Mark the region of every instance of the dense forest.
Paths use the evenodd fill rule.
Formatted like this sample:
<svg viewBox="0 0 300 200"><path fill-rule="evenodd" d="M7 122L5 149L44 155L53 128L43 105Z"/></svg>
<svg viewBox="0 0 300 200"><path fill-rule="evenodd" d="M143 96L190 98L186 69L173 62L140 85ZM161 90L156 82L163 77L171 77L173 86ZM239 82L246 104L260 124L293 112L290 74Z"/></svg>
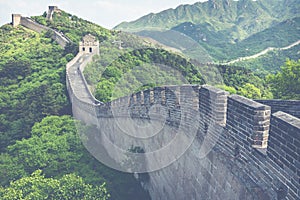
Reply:
<svg viewBox="0 0 300 200"><path fill-rule="evenodd" d="M148 81L148 85L140 84L138 79L134 79L134 85L140 86L123 92L134 91L166 83L179 83L175 75L178 71L188 83L202 84L211 82L220 87L232 92L254 98L286 98L299 99L299 93L300 61L288 60L279 72L265 77L240 67L217 66L200 64L179 54L171 53L135 36L115 31L111 31L62 11L53 15L53 21L46 21L44 16L32 17L38 22L58 30L67 35L73 42L64 49L57 44L50 37L49 32L38 34L21 26L14 28L9 24L0 27L0 127L0 199L7 199L150 199L149 195L142 188L139 180L135 179L132 174L122 173L111 169L98 162L84 147L77 133L78 128L87 131L92 131L94 127L84 125L72 118L70 104L67 94L65 80L65 64L76 55L80 38L87 33L93 33L101 42L100 57L87 67L85 74L89 83L94 88L95 95L102 101L111 101L113 86L121 80L122 74L127 73L135 66L146 67L135 71ZM173 74L165 71L158 72L154 66L152 71L145 71L141 69L148 69L153 63L170 67L175 70ZM111 41L122 41L121 47ZM222 81L215 81L220 73ZM157 76L161 77L161 81L157 81Z"/></svg>
<svg viewBox="0 0 300 200"><path fill-rule="evenodd" d="M169 9L156 13L151 13L131 22L123 22L115 27L116 30L121 30L135 33L142 36L149 37L166 45L177 49L192 58L205 62L226 63L233 60L239 60L234 64L256 70L260 73L274 72L279 70L279 66L283 65L287 58L297 60L299 59L299 44L294 48L284 48L300 40L300 34L299 30L300 24L300 5L298 0L262 0L258 1L250 0L207 0L209 1L197 2L191 5L181 5L173 9ZM278 48L258 58L253 58L245 62L238 59L243 57L252 56L269 48Z"/></svg>
<svg viewBox="0 0 300 200"><path fill-rule="evenodd" d="M131 174L123 173L108 168L92 157L84 147L77 133L78 123L84 129L89 129L93 127L86 127L72 118L70 104L68 100L65 81L65 64L76 55L78 47L77 41L85 34L82 30L93 33L98 32L98 38L103 40L106 36L114 33L76 17L70 20L71 15L63 12L54 17L54 21L49 24L54 27L60 28L69 27L70 32L69 36L75 42L63 49L50 38L49 32L39 34L21 26L14 28L9 24L0 27L0 69L1 73L0 82L0 135L1 139L0 170L1 177L0 194L0 199L108 199L149 199L149 195L143 190L139 182ZM79 24L80 28L73 29L70 25ZM65 24L65 27L60 27L59 25ZM43 17L35 17L41 19Z"/></svg>
<svg viewBox="0 0 300 200"><path fill-rule="evenodd" d="M156 86L167 85L198 84L209 84L229 91L234 94L239 94L254 99L268 99L273 98L269 85L265 80L264 77L257 74L248 69L236 66L232 67L223 65L205 65L191 59L189 60L179 55L171 53L165 50L150 48L144 48L127 52L118 57L111 63L104 63L101 56L86 68L84 72L88 82L94 89L95 96L101 101L107 102L115 98L118 98L140 90Z"/></svg>

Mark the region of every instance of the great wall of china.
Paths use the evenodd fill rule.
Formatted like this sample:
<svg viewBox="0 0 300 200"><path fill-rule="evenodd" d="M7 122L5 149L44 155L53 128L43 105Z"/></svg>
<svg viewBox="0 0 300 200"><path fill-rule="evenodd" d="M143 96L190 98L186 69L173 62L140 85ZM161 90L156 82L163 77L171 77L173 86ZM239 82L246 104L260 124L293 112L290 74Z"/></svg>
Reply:
<svg viewBox="0 0 300 200"><path fill-rule="evenodd" d="M151 150L143 141L136 143L132 141L130 136L123 134L121 130L113 129L109 126L113 119L118 118L125 121L130 120L135 122L142 121L146 123L150 119L159 123L164 123L165 127L161 132L165 136L152 137L159 148L165 142L165 138L171 138L181 124L185 125L184 131L197 127L196 137L183 155L177 158L174 162L159 170L148 173L149 179L142 181L143 187L148 191L153 199L300 199L300 101L264 100L255 101L236 95L230 95L229 93L213 87L205 85L163 86L136 93L107 103L103 103L96 100L90 91L83 74L84 67L92 60L93 55L99 53L99 43L91 36L87 36L81 44L79 54L66 65L66 82L74 116L87 124L93 124L103 131L98 136L107 138L110 143L104 141L103 145L112 158L116 158L116 152L109 151L112 142L127 149L131 146L139 146L146 152ZM34 31L49 30L56 32L29 19L13 15L13 26L22 25ZM62 34L56 34L55 39L63 48L69 41ZM156 105L156 115L150 116L149 112ZM195 92L191 99L187 91ZM155 160L160 163L159 158L154 156L151 161ZM212 144L211 148L204 149L207 144ZM159 109L165 109L164 113L160 115ZM199 114L195 120L194 113ZM186 137L190 137L187 133Z"/></svg>

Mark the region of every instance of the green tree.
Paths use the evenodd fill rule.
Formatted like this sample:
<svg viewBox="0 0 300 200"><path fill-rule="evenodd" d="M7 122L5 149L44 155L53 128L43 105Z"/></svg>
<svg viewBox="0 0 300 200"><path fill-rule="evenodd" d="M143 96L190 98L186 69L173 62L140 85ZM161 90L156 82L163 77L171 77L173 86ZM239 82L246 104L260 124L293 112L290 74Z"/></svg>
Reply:
<svg viewBox="0 0 300 200"><path fill-rule="evenodd" d="M244 96L251 99L260 99L262 95L261 96L261 92L260 89L256 87L253 84L247 83L246 84L239 88L238 89L237 94Z"/></svg>
<svg viewBox="0 0 300 200"><path fill-rule="evenodd" d="M0 150L4 151L7 146L14 144L16 140L30 137L30 131L35 122L39 121L44 117L48 115L55 115L69 113L66 109L68 104L66 95L65 76L65 67L68 59L71 59L71 54L64 56L64 50L57 43L46 37L45 33L39 34L29 30L21 26L17 28L11 28L8 24L0 28L0 41L1 45L0 50L0 113Z"/></svg>
<svg viewBox="0 0 300 200"><path fill-rule="evenodd" d="M31 132L32 136L30 138L19 141L15 144L8 147L9 154L18 158L18 162L22 164L26 170L30 173L37 169L44 169L45 173L50 176L56 176L60 174L72 171L80 159L83 155L83 147L79 138L78 137L74 124L74 120L69 116L64 116L60 117L56 116L50 116L43 119L41 122L34 125Z"/></svg>
<svg viewBox="0 0 300 200"><path fill-rule="evenodd" d="M80 200L84 199L88 199L107 200L110 196L107 191L105 187L105 183L99 186L93 186L85 183L82 178L73 174L68 174L59 179L47 178L43 175L41 170L37 170L28 177L24 177L15 181L11 182L9 186L5 188L0 187L0 198L4 200L8 200L31 199L35 200L44 199L69 199L71 200L76 199Z"/></svg>
<svg viewBox="0 0 300 200"><path fill-rule="evenodd" d="M224 90L229 92L231 94L236 94L237 92L235 88L230 86L224 85L219 85L215 86L217 87Z"/></svg>
<svg viewBox="0 0 300 200"><path fill-rule="evenodd" d="M275 74L271 74L267 76L267 80L270 85L271 88L275 98L284 99L300 99L300 60L296 61L292 60L287 60L285 64L281 67L281 71L280 71Z"/></svg>
<svg viewBox="0 0 300 200"><path fill-rule="evenodd" d="M0 156L0 175L1 173L0 185L8 185L10 180L16 180L26 175L28 175L27 174L24 169L22 164L18 162L18 159L6 153L1 153Z"/></svg>
<svg viewBox="0 0 300 200"><path fill-rule="evenodd" d="M60 178L66 174L75 173L81 177L87 183L93 185L100 185L104 182L107 183L107 187L113 199L149 199L136 179L130 174L118 172L107 167L94 158L84 147L79 137L78 132L86 131L86 133L95 135L100 133L95 127L87 127L76 121L69 116L49 116L44 118L41 122L35 124L32 129L30 138L17 141L15 144L7 147L7 154L0 154L0 173L4 179L0 181L2 185L6 185L10 182L19 178L30 174L38 169L42 169L45 177ZM14 171L9 171L11 169Z"/></svg>
<svg viewBox="0 0 300 200"><path fill-rule="evenodd" d="M99 100L105 102L107 102L111 100L113 90L114 86L114 83L109 80L104 80L100 82L99 82L96 88L96 92L95 97Z"/></svg>

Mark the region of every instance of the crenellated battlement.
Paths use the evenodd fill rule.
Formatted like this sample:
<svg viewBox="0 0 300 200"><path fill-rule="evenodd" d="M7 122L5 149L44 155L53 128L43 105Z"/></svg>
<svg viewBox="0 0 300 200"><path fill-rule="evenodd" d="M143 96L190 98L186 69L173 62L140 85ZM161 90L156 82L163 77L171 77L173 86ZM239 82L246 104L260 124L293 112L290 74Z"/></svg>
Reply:
<svg viewBox="0 0 300 200"><path fill-rule="evenodd" d="M220 153L230 158L231 165L236 162L243 166L241 180L245 178L259 188L269 188L263 192L273 198L282 195L291 199L295 199L299 194L300 185L299 180L300 170L299 166L300 150L300 119L283 112L278 112L271 114L272 107L250 99L237 95L231 95L227 92L211 86L203 85L161 86L142 91L105 103L97 101L90 92L87 84L83 75L84 66L92 59L93 54L86 55L81 52L80 56L76 58L77 62L71 61L71 65L67 66L68 89L76 117L88 124L92 124L99 126L98 119L105 118L130 118L135 119L154 120L164 122L170 126L179 127L187 112L199 113L199 121L192 121L195 119L189 119L189 123L192 125L198 124L199 130L197 135L197 139L200 144L207 140L206 135L211 135L210 143L216 142L215 149ZM83 90L79 91L75 88L77 84L71 83L73 78L69 76L74 66L78 69L85 86ZM160 110L156 110L157 115L149 116L149 110L155 105L161 106L155 109L164 109L163 114ZM294 107L299 108L300 101L286 101L289 104L293 104ZM79 98L84 92L89 93L83 98ZM285 101L280 101L282 106ZM88 58L83 58L84 54ZM81 63L77 63L81 58Z"/></svg>
<svg viewBox="0 0 300 200"><path fill-rule="evenodd" d="M300 121L299 117L300 109L300 101L264 100L253 100L237 95L231 95L227 92L211 86L205 85L160 86L119 98L107 103L100 102L93 96L83 74L84 69L88 63L92 61L93 56L99 53L99 43L89 34L80 44L80 51L76 57L66 65L66 82L70 100L72 104L73 115L87 124L92 124L100 128L109 128L102 120L119 119L138 121L153 121L160 122L175 129L181 126L198 127L194 142L183 156L171 165L156 172L149 173L150 182L144 185L147 190L152 191L154 199L289 199L300 199ZM65 46L69 41L64 35L15 13L12 18L14 27L20 25L24 26L38 32L52 30L60 45ZM127 144L127 137L118 133L115 128L113 131L107 130L110 134L108 138L115 142L120 139L120 144ZM169 136L162 136L156 141L158 147L163 141L163 137L173 137L173 132L165 132ZM146 152L148 147L142 142L134 145L141 146ZM110 155L114 156L113 152L106 152Z"/></svg>
<svg viewBox="0 0 300 200"><path fill-rule="evenodd" d="M40 24L28 17L24 17L20 14L12 14L12 23L13 27L17 27L17 26L21 25L29 29L39 33L50 31L51 31L52 35L51 34L52 39L56 41L58 44L64 48L68 43L71 43L71 39L70 41L66 36L59 32L46 26ZM58 8L54 6L53 8L54 10L58 10Z"/></svg>
<svg viewBox="0 0 300 200"><path fill-rule="evenodd" d="M51 21L53 17L53 13L56 12L60 11L57 6L48 6L48 10L46 18Z"/></svg>

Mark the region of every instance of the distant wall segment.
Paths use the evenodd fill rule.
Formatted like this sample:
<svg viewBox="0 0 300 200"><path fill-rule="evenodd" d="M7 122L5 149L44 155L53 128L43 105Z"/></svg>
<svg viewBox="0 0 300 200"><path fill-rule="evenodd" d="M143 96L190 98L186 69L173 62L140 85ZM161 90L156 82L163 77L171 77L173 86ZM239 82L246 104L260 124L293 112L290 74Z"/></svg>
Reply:
<svg viewBox="0 0 300 200"><path fill-rule="evenodd" d="M21 25L29 29L39 33L50 31L52 32L52 39L54 39L58 44L64 48L67 44L71 42L68 38L61 33L57 31L45 26L38 23L27 17L24 17L19 14L12 14L12 25L15 27L19 25Z"/></svg>
<svg viewBox="0 0 300 200"><path fill-rule="evenodd" d="M255 101L236 95L231 95L227 92L207 85L193 85L192 87L196 94L196 98L189 102L191 112L199 112L200 120L196 122L190 120L191 125L198 122L199 128L196 139L197 145L192 145L193 151L199 150L204 142L215 145L210 152L200 151L201 155L209 154L200 160L198 155L187 153L188 157L183 156L184 162L179 160L179 165L188 171L198 167L187 164L185 162L197 164L200 171L193 171L194 175L190 178L191 182L186 181L182 186L177 177L172 175L177 168L176 164L163 169L159 172L150 173L151 183L144 187L153 194L153 198L162 198L171 199L180 196L175 187L163 190L161 184L157 184L162 175L170 177L164 184L181 186L193 188L193 192L187 194L189 198L202 198L217 199L226 194L229 198L239 198L244 194L248 195L247 199L299 199L300 195L300 145L299 141L300 135L300 119L283 112L271 112L273 107L276 111L282 109L295 114L299 111L297 101ZM167 116L166 123L171 126L179 127L181 117L185 115L180 109L180 102L185 99L176 98L176 96L184 97L185 86L163 86L150 89L117 99L107 103L97 102L89 90L83 75L81 77L85 86L86 96L90 96L89 103L82 97L82 92L77 94L76 84L70 84L72 77L66 76L70 79L68 89L74 110L81 121L99 126L98 120L104 118L128 118L125 113L130 113L129 117L136 119L149 120L149 110L155 103L167 108ZM222 174L217 170L208 173L206 167L201 167L205 163L214 169L226 170L231 169L230 180L222 180ZM67 69L75 66L78 61L88 55L81 52L77 58L67 65ZM87 61L77 67L81 73ZM199 187L195 187L195 180L201 180ZM179 176L185 176L186 171L179 171ZM208 134L217 139L207 139ZM225 186L220 186L221 182L225 181ZM202 190L204 186L211 189ZM283 102L287 102L288 106L284 106ZM151 118L155 120L162 120L159 118ZM240 188L236 194L235 188ZM207 175L214 178L207 179ZM119 109L119 112L112 112Z"/></svg>
<svg viewBox="0 0 300 200"><path fill-rule="evenodd" d="M173 164L157 172L149 173L150 179L149 183L143 186L149 191L154 199L164 198L169 199L179 198L200 199L299 199L300 195L300 132L299 101L263 100L254 101L237 95L231 95L227 92L207 85L193 85L192 88L196 95L191 101L185 102L189 107L191 112L199 113L199 121L188 120L191 126L196 124L199 128L195 141L185 155ZM180 103L184 101L187 86L162 86L146 90L105 103L100 102L93 96L83 74L84 67L92 60L93 55L97 53L94 43L83 51L85 41L81 46L81 51L66 67L67 88L72 105L74 114L79 119L88 124L99 126L99 119L108 118L128 118L128 112L133 120L146 120L150 118L149 111L154 104L159 104L162 108L166 108L166 125L173 127L179 127L181 118L189 117L184 111L180 110ZM13 15L13 26L22 25L37 32L52 30L54 34L55 40L63 47L70 41L58 32L19 15ZM213 148L207 153L202 144L212 144ZM177 188L185 188L186 196ZM152 116L155 121L163 120L159 117ZM175 177L173 171L177 172ZM111 134L111 138L116 136Z"/></svg>
<svg viewBox="0 0 300 200"><path fill-rule="evenodd" d="M49 20L52 20L53 16L53 14L55 11L59 11L58 7L56 6L50 6L49 5L48 10L46 18Z"/></svg>
<svg viewBox="0 0 300 200"><path fill-rule="evenodd" d="M254 100L256 101L266 105L269 105L272 109L271 108L272 113L279 112L277 111L282 111L289 114L294 116L298 118L300 118L300 100Z"/></svg>

